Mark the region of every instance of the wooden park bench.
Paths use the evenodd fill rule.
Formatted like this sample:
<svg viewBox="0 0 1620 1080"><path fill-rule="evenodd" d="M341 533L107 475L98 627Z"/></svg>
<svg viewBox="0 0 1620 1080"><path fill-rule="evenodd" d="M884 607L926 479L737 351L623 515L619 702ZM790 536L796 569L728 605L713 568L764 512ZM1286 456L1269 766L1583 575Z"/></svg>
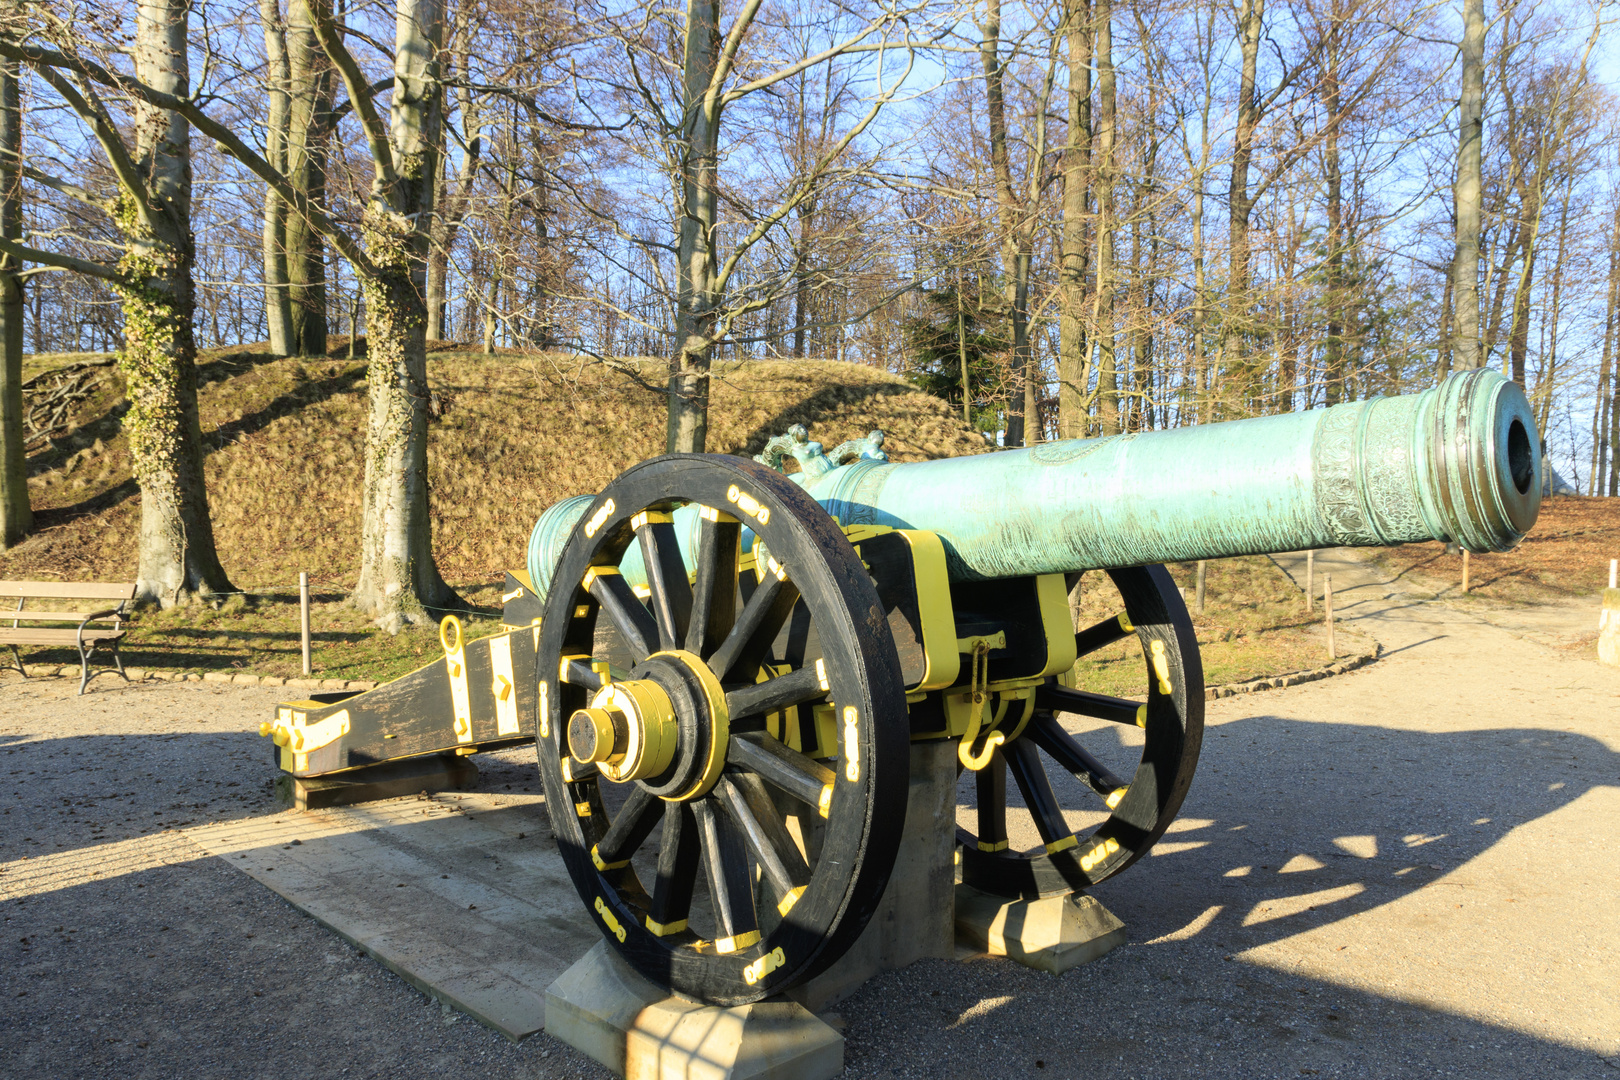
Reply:
<svg viewBox="0 0 1620 1080"><path fill-rule="evenodd" d="M0 601L16 597L16 608L11 611L0 610L0 643L10 647L17 669L27 678L17 646L76 646L81 665L81 696L93 675L115 670L127 680L118 651L118 642L127 632L125 624L132 614L128 606L135 596L136 583L88 583L0 581ZM89 663L94 652L101 647L109 648L116 666L92 673ZM116 601L116 606L93 611L49 610L24 610L28 602L48 602L53 607L99 607ZM67 604L62 601L88 601L82 604ZM76 627L58 625L76 622Z"/></svg>

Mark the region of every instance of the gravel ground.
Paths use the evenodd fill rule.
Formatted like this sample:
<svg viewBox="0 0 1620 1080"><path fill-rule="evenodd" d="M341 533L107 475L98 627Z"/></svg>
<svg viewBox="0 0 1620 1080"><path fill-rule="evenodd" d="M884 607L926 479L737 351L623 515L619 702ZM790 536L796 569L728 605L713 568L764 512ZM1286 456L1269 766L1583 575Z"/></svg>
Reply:
<svg viewBox="0 0 1620 1080"><path fill-rule="evenodd" d="M1058 979L999 960L924 963L879 977L839 1007L851 1077L1371 1077L1615 1077L1620 1074L1620 952L1614 852L1620 845L1620 674L1439 605L1413 605L1368 585L1361 595L1333 569L1346 617L1360 620L1391 652L1368 670L1307 686L1212 703L1201 774L1176 829L1145 862L1097 891L1130 928L1131 944ZM65 678L21 684L13 675L0 694L0 1076L83 1077L604 1077L605 1071L541 1034L517 1046L433 1002L222 861L206 858L174 829L274 811L268 743L255 734L277 690L190 684L125 685L104 676L83 699ZM486 789L533 785L532 766L517 752L480 758Z"/></svg>

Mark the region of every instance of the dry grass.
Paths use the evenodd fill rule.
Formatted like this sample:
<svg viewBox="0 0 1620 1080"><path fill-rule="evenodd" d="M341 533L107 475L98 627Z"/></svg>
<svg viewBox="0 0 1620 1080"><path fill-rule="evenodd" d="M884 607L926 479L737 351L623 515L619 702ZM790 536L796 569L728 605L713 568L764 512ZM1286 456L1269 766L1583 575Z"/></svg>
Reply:
<svg viewBox="0 0 1620 1080"><path fill-rule="evenodd" d="M274 359L260 346L208 353L199 360L200 406L209 493L219 554L235 585L252 596L214 610L189 609L145 615L127 646L132 662L151 666L242 669L260 674L297 675L296 580L306 570L316 593L316 665L331 677L388 678L432 657L436 638L417 630L389 640L339 602L357 576L365 390L363 361L348 361L341 343L327 360ZM504 353L492 357L446 349L429 357L430 379L446 410L430 429L429 474L435 549L444 576L494 621L501 572L523 564L529 532L542 510L563 497L597 490L630 465L663 450L663 396L601 366L580 367L562 357ZM880 370L838 362L761 362L717 365L708 442L714 452L756 453L769 437L801 421L828 447L881 426L891 458L902 461L982 452L984 440L957 420L947 404ZM75 431L30 459L30 490L40 528L33 537L0 556L0 579L132 580L140 503L121 429L122 383L109 367L95 393L78 411ZM77 354L30 358L30 374L89 357ZM648 359L636 365L655 383L663 364ZM39 651L31 660L67 663L72 657Z"/></svg>
<svg viewBox="0 0 1620 1080"><path fill-rule="evenodd" d="M1302 591L1268 558L1261 556L1212 561L1207 564L1205 610L1192 615L1207 684L1218 685L1318 667L1328 663L1320 608L1309 617L1304 613ZM1131 637L1081 660L1077 668L1081 688L1139 700L1145 693L1147 670L1137 638ZM1081 625L1090 625L1117 613L1122 607L1117 593L1104 574L1090 573L1082 580ZM1372 640L1341 625L1336 630L1336 646L1341 657L1373 648ZM1195 562L1171 565L1172 576L1185 592L1190 610L1194 608Z"/></svg>
<svg viewBox="0 0 1620 1080"><path fill-rule="evenodd" d="M1521 545L1512 552L1470 556L1470 596L1478 600L1513 604L1534 603L1593 595L1606 587L1609 561L1620 556L1620 499L1579 496L1560 496L1543 501L1538 521ZM1441 543L1405 545L1376 553L1375 558L1410 584L1442 596L1461 596L1462 556L1447 555Z"/></svg>

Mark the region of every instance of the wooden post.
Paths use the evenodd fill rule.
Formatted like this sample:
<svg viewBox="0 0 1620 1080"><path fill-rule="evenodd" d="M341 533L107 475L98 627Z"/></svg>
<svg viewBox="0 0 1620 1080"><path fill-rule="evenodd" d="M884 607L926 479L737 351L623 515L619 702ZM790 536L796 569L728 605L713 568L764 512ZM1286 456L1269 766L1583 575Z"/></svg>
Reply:
<svg viewBox="0 0 1620 1080"><path fill-rule="evenodd" d="M1462 594L1468 594L1470 587L1470 552L1464 548L1462 557L1463 561L1462 566Z"/></svg>
<svg viewBox="0 0 1620 1080"><path fill-rule="evenodd" d="M1307 555L1305 598L1306 614L1312 613L1314 606L1314 550L1308 550Z"/></svg>
<svg viewBox="0 0 1620 1080"><path fill-rule="evenodd" d="M1205 606L1206 561L1201 560L1197 562L1196 575L1196 592L1195 599L1196 609L1199 614L1203 613Z"/></svg>
<svg viewBox="0 0 1620 1080"><path fill-rule="evenodd" d="M302 674L308 676L312 673L311 662L310 619L308 580L306 571L299 573L302 657Z"/></svg>
<svg viewBox="0 0 1620 1080"><path fill-rule="evenodd" d="M1324 607L1327 636L1327 653L1330 660L1336 658L1336 651L1331 574L1324 574Z"/></svg>

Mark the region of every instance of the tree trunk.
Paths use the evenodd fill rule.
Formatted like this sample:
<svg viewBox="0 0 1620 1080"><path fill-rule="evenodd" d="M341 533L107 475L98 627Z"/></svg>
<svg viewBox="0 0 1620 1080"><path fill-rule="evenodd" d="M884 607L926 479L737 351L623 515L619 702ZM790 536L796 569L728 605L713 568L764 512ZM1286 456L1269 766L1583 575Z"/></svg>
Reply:
<svg viewBox="0 0 1620 1080"><path fill-rule="evenodd" d="M1004 68L998 47L1001 22L1001 0L985 0L985 15L981 27L980 53L986 89L986 112L993 175L996 188L1005 283L1004 294L1012 334L1011 385L1003 445L1011 447L1024 445L1025 418L1029 361L1028 304L1030 254L1025 243L1025 210L1013 186L1008 140L1003 80Z"/></svg>
<svg viewBox="0 0 1620 1080"><path fill-rule="evenodd" d="M1462 82L1459 104L1459 140L1454 192L1456 227L1455 252L1451 270L1451 287L1455 317L1453 352L1455 367L1465 370L1484 366L1485 356L1480 335L1479 254L1481 227L1485 17L1483 0L1463 0L1464 33L1461 46Z"/></svg>
<svg viewBox="0 0 1620 1080"><path fill-rule="evenodd" d="M1227 300L1221 322L1220 359L1240 398L1239 405L1245 408L1253 395L1252 376L1247 360L1251 308L1250 285L1250 221L1254 201L1249 189L1249 176L1261 111L1257 87L1258 57L1264 13L1265 0L1242 0L1238 23L1241 61L1239 93L1228 195L1229 264Z"/></svg>
<svg viewBox="0 0 1620 1080"><path fill-rule="evenodd" d="M1321 92L1324 110L1331 128L1324 145L1324 165L1326 189L1327 245L1325 300L1327 320L1324 348L1324 404L1331 407L1343 400L1344 380L1344 340L1345 312L1343 192L1339 129L1337 122L1340 112L1340 26L1336 18L1328 29Z"/></svg>
<svg viewBox="0 0 1620 1080"><path fill-rule="evenodd" d="M293 336L287 270L285 229L291 208L266 184L262 245L263 254L264 303L269 347L272 354L282 356L291 354ZM286 142L289 109L288 94L290 79L286 49L286 30L281 16L279 0L260 0L259 7L267 58L266 90L267 100L265 160L273 168L284 173L287 167Z"/></svg>
<svg viewBox="0 0 1620 1080"><path fill-rule="evenodd" d="M449 254L454 245L467 208L473 184L480 165L482 148L480 105L468 87L462 85L456 93L462 122L464 153L457 175L455 193L443 199L441 212L435 216L435 227L427 274L427 341L442 341L447 333ZM464 16L455 31L450 51L451 60L463 74L469 71L470 33Z"/></svg>
<svg viewBox="0 0 1620 1080"><path fill-rule="evenodd" d="M389 185L380 170L366 212L364 239L373 270L363 282L367 307L369 407L364 488L360 575L350 602L391 634L407 623L436 623L432 610L461 604L442 578L433 557L427 481L428 385L426 366L425 266L433 204L442 95L438 65L444 18L439 0L398 0L394 80L388 125L395 178Z"/></svg>
<svg viewBox="0 0 1620 1080"><path fill-rule="evenodd" d="M1061 260L1059 280L1060 352L1058 362L1059 438L1080 438L1087 434L1086 396L1089 382L1084 317L1085 291L1089 257L1087 226L1091 142L1090 119L1092 36L1090 0L1066 0L1065 13L1069 71L1068 117L1068 141L1063 158Z"/></svg>
<svg viewBox="0 0 1620 1080"><path fill-rule="evenodd" d="M0 256L0 368L0 551L17 543L33 530L33 518L27 483L22 386L25 301L20 261L8 256ZM0 236L20 243L23 231L21 172L22 150L22 119L20 99L20 67L15 61L0 61Z"/></svg>
<svg viewBox="0 0 1620 1080"><path fill-rule="evenodd" d="M676 345L668 387L668 417L666 453L704 453L706 448L709 370L713 352L718 307L716 254L718 145L721 116L720 99L708 92L718 68L720 45L718 0L688 0L683 66L685 114L684 137L680 148L681 212L678 234Z"/></svg>
<svg viewBox="0 0 1620 1080"><path fill-rule="evenodd" d="M137 580L138 598L168 607L196 596L233 591L216 554L206 491L195 373L193 247L190 218L191 168L188 124L179 116L138 103L134 119L137 159L147 188L144 206L138 193L123 190L115 216L127 236L127 250L119 268L136 283L117 287L123 301L125 346L118 358L130 407L123 424L142 497ZM136 78L162 92L182 97L189 93L187 38L189 7L185 0L147 0L136 7L134 67Z"/></svg>
<svg viewBox="0 0 1620 1080"><path fill-rule="evenodd" d="M1550 303L1544 317L1543 325L1546 336L1545 358L1533 401L1538 427L1543 432L1548 431L1558 371L1558 341L1566 260L1570 205L1573 193L1574 176L1570 176L1561 202L1559 231L1553 270Z"/></svg>
<svg viewBox="0 0 1620 1080"><path fill-rule="evenodd" d="M289 0L286 43L290 77L289 112L286 143L287 175L312 206L324 206L328 140L331 134L333 98L333 73L314 36L308 0ZM297 214L286 215L285 242L291 323L290 349L300 356L323 356L326 352L328 334L324 244L318 233Z"/></svg>
<svg viewBox="0 0 1620 1080"><path fill-rule="evenodd" d="M1115 179L1116 93L1111 34L1112 0L1096 0L1095 9L1099 112L1096 133L1098 159L1097 182L1097 263L1093 334L1098 344L1098 414L1100 429L1104 435L1122 432L1115 344Z"/></svg>
<svg viewBox="0 0 1620 1080"><path fill-rule="evenodd" d="M1598 402L1594 407L1593 444L1594 448L1591 493L1598 496L1604 493L1604 477L1611 453L1619 448L1612 447L1609 438L1612 393L1610 389L1613 367L1616 321L1620 306L1620 201L1617 201L1606 242L1608 258L1607 289L1599 385L1597 391Z"/></svg>

